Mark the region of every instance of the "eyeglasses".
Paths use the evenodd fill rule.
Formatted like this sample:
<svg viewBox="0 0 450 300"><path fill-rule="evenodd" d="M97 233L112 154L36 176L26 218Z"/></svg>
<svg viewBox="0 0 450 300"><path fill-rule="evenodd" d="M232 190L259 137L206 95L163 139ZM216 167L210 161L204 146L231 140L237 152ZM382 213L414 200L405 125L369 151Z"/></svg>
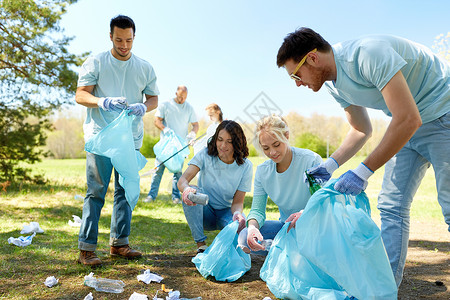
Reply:
<svg viewBox="0 0 450 300"><path fill-rule="evenodd" d="M299 63L295 69L290 75L289 73L290 78L297 81L301 81L301 78L295 74L297 73L297 72L300 68L305 62L309 53L313 53L317 51L317 48L314 49L306 54Z"/></svg>

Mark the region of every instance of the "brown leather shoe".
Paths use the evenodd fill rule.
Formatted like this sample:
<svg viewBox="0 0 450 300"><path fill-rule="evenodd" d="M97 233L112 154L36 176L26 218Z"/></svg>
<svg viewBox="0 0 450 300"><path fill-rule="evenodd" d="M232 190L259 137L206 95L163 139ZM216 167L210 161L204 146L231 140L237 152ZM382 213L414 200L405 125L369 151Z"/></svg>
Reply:
<svg viewBox="0 0 450 300"><path fill-rule="evenodd" d="M102 264L102 262L97 256L94 251L86 251L80 250L80 254L79 256L78 263L89 266L98 266Z"/></svg>
<svg viewBox="0 0 450 300"><path fill-rule="evenodd" d="M112 256L116 256L125 258L130 259L137 258L142 256L142 253L138 251L133 249L128 245L125 245L121 246L111 246L110 251L110 255Z"/></svg>

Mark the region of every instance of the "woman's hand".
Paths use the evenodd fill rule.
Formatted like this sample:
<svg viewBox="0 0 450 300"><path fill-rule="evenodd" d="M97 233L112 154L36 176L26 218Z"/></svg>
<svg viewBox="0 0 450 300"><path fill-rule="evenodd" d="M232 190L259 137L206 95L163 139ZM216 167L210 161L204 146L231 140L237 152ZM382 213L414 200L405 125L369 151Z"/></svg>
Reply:
<svg viewBox="0 0 450 300"><path fill-rule="evenodd" d="M233 214L233 221L234 221L238 220L239 224L238 231L237 230L238 235L245 227L246 225L246 220L244 215L239 211L235 211Z"/></svg>
<svg viewBox="0 0 450 300"><path fill-rule="evenodd" d="M260 232L258 228L257 229L254 225L250 225L248 228L247 243L250 249L254 251L265 250L265 247L261 245L258 241L261 242L263 241L263 237Z"/></svg>
<svg viewBox="0 0 450 300"><path fill-rule="evenodd" d="M302 214L303 212L303 210L299 211L301 212L297 212L292 214L287 218L285 222L291 222L288 227L287 232L288 232L293 228L295 228L295 224L296 222Z"/></svg>
<svg viewBox="0 0 450 300"><path fill-rule="evenodd" d="M185 188L182 194L182 199L185 204L189 206L194 206L197 204L195 203L194 203L190 200L188 198L189 193L196 193L196 189L192 187L189 186Z"/></svg>

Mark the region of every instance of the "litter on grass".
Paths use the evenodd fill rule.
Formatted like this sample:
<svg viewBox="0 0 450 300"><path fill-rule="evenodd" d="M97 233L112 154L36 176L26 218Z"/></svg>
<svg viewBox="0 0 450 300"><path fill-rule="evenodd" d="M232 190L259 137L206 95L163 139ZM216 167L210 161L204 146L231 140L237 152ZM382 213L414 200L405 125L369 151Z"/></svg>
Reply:
<svg viewBox="0 0 450 300"><path fill-rule="evenodd" d="M147 300L148 298L148 296L146 295L135 292L130 296L129 300Z"/></svg>
<svg viewBox="0 0 450 300"><path fill-rule="evenodd" d="M32 242L33 237L36 235L36 232L32 234L32 235L24 237L25 236L21 236L17 238L11 237L8 239L8 243L11 244L13 244L20 247L24 247L30 245Z"/></svg>
<svg viewBox="0 0 450 300"><path fill-rule="evenodd" d="M58 279L57 279L53 276L49 276L51 277L47 277L44 283L46 286L50 288L54 286L58 283Z"/></svg>
<svg viewBox="0 0 450 300"><path fill-rule="evenodd" d="M41 229L38 222L30 222L30 224L29 225L25 225L20 233L21 234L26 234L35 233L43 233L44 231L45 230Z"/></svg>
<svg viewBox="0 0 450 300"><path fill-rule="evenodd" d="M85 296L84 300L93 300L92 292L89 293L89 294Z"/></svg>
<svg viewBox="0 0 450 300"><path fill-rule="evenodd" d="M154 282L160 283L163 278L163 277L153 273L152 274L148 268L147 270L145 270L143 274L137 275L137 280L145 283L148 284L153 281Z"/></svg>
<svg viewBox="0 0 450 300"><path fill-rule="evenodd" d="M104 278L96 278L93 276L93 272L90 273L90 274L84 277L84 285L94 288L96 291L112 293L122 293L124 290L125 284L123 281L119 280L115 280Z"/></svg>
<svg viewBox="0 0 450 300"><path fill-rule="evenodd" d="M69 226L76 227L80 227L82 222L80 217L76 216L77 215L72 215L73 221L71 220L68 221Z"/></svg>

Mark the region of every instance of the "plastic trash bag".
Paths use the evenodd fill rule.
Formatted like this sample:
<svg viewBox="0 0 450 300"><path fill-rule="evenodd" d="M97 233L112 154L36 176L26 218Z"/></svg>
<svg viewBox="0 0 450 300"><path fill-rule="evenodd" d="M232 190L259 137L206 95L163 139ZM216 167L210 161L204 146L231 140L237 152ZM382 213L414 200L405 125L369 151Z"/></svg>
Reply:
<svg viewBox="0 0 450 300"><path fill-rule="evenodd" d="M110 158L113 166L119 174L119 183L124 188L127 200L132 210L133 210L139 198L140 192L140 177L138 172L144 167L147 161L143 155L135 149L132 128L132 123L135 117L134 115L129 115L125 109L118 117L99 132L90 138L85 145L85 151Z"/></svg>
<svg viewBox="0 0 450 300"><path fill-rule="evenodd" d="M260 277L267 285L270 290L277 298L286 299L334 299L338 300L349 299L341 287L328 275L315 266L307 259L299 253L296 237L296 229L294 228L287 233L288 223L286 223L278 233L272 243L271 247L264 263L260 271ZM295 228L299 228L297 224Z"/></svg>
<svg viewBox="0 0 450 300"><path fill-rule="evenodd" d="M330 276L350 295L359 299L397 299L397 288L379 229L370 217L370 207L367 195L363 192L357 196L345 195L334 190L334 185L337 180L331 180L311 197L302 215L297 221L296 226L297 243L300 253L312 263Z"/></svg>
<svg viewBox="0 0 450 300"><path fill-rule="evenodd" d="M190 153L189 147L187 147L188 144L182 138L177 135L172 131L170 131L166 134L155 144L153 149L157 160L164 163L165 167L172 173L177 173L182 171L183 164L185 159ZM174 155L174 156L165 162L164 161L173 155ZM173 154L179 151L176 155Z"/></svg>
<svg viewBox="0 0 450 300"><path fill-rule="evenodd" d="M217 281L223 281L232 282L238 279L251 268L251 260L250 255L245 253L241 248L237 246L238 242L238 237L237 232L239 224L238 221L234 221L222 229L208 248L202 253L197 254L192 260L198 270L205 279L210 275L214 276Z"/></svg>

